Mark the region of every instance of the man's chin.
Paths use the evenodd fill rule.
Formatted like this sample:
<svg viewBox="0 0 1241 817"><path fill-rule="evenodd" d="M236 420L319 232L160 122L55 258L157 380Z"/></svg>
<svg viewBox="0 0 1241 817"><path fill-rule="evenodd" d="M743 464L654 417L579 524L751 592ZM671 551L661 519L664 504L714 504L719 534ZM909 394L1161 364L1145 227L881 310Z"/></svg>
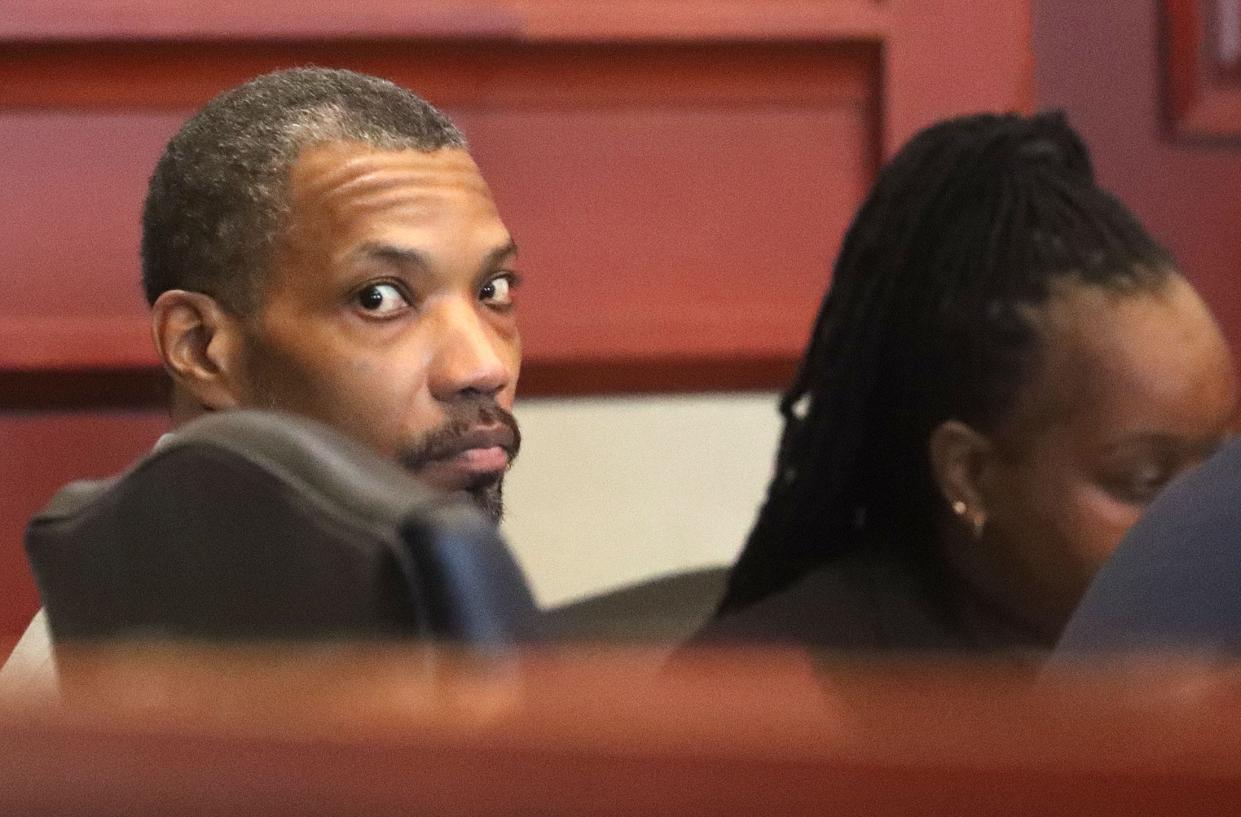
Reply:
<svg viewBox="0 0 1241 817"><path fill-rule="evenodd" d="M485 476L463 486L458 483L445 484L413 471L412 475L425 485L450 497L467 499L494 523L498 525L503 515L503 474Z"/></svg>
<svg viewBox="0 0 1241 817"><path fill-rule="evenodd" d="M461 492L469 498L494 524L498 525L503 517L502 478L484 484L468 488Z"/></svg>

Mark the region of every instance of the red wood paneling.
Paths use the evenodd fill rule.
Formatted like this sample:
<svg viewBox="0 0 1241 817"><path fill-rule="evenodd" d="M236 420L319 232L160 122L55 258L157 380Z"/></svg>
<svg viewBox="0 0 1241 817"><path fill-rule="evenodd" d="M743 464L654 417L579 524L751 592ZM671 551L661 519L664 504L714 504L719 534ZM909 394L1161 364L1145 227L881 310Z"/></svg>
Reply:
<svg viewBox="0 0 1241 817"><path fill-rule="evenodd" d="M885 35L891 22L884 3L873 0L709 0L613 0L607 3L584 3L574 0L372 0L351 5L323 4L310 9L300 0L216 0L208 5L187 0L143 0L122 4L109 0L6 0L7 15L0 19L0 37L24 41L67 40L170 40L252 39L265 40L391 37L395 39L587 41L596 42L649 41L823 40L827 33L836 39L879 38Z"/></svg>
<svg viewBox="0 0 1241 817"><path fill-rule="evenodd" d="M1034 101L1030 3L1026 0L980 2L976 0L889 0L891 28L885 40L884 150L890 156L918 130L942 118L980 111L1029 111Z"/></svg>
<svg viewBox="0 0 1241 817"><path fill-rule="evenodd" d="M799 352L841 231L869 181L875 158L934 117L980 107L1021 107L1027 100L1029 68L1026 0L988 4L984 11L962 0L937 4L783 0L757 6L737 1L663 3L633 0L597 6L550 0L401 3L371 0L361 7L292 14L292 0L263 4L136 3L126 6L83 0L51 5L16 0L0 29L0 130L28 158L8 170L15 244L11 297L0 299L0 367L14 370L152 365L135 288L136 218L146 174L163 141L184 115L220 89L275 66L311 62L344 65L392 77L446 107L464 121L533 271L525 303L528 382L571 394L583 383L632 379L582 376L552 381L570 365L634 371L633 362L701 361L694 383L722 389L750 383L759 363L777 361L762 386L778 388ZM40 282L72 269L76 293L53 302ZM603 259L609 268L583 294L578 275ZM646 390L678 387L653 379Z"/></svg>
<svg viewBox="0 0 1241 817"><path fill-rule="evenodd" d="M703 360L723 385L739 386L757 361L783 360L760 385L778 386L803 343L837 242L871 175L876 140L878 51L865 45L672 45L422 46L411 62L406 44L378 43L254 45L215 43L188 51L166 44L33 46L8 52L0 67L12 80L0 87L0 102L13 108L0 118L0 136L26 159L0 172L0 183L17 194L0 202L0 222L13 223L11 286L0 305L0 366L12 369L126 367L154 363L137 286L138 214L148 172L178 121L218 89L275 66L309 61L358 67L423 90L463 125L521 248L527 283L521 299L528 373L554 391L551 372L580 364ZM55 298L47 286L72 270L73 290ZM561 391L579 391L586 374L560 382ZM674 382L651 381L646 388L684 389ZM737 360L738 377L729 377L721 362ZM25 71L39 81L19 82Z"/></svg>
<svg viewBox="0 0 1241 817"><path fill-rule="evenodd" d="M876 43L832 38L818 44L744 41L724 44L707 42L565 43L402 41L352 38L321 41L91 42L9 43L0 54L0 109L119 109L178 109L176 124L218 92L266 71L297 64L323 64L345 67L390 78L442 106L530 107L621 107L637 103L688 106L707 104L832 104L876 100L878 88L864 83L878 72Z"/></svg>

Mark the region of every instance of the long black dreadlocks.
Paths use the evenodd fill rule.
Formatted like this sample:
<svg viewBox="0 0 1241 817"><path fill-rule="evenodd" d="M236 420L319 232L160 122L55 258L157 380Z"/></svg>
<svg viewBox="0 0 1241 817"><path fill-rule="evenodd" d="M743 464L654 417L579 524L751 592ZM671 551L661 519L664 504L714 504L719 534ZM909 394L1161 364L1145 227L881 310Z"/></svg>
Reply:
<svg viewBox="0 0 1241 817"><path fill-rule="evenodd" d="M947 419L957 419L986 432L1007 414L1038 352L1039 340L1028 310L1046 302L1057 280L1123 290L1155 289L1165 281L1174 263L1120 202L1095 186L1088 150L1061 114L977 115L945 121L920 132L886 165L848 231L799 372L779 404L785 426L765 504L731 575L720 613L742 608L785 586L825 560L878 540L906 549L911 557L930 558L939 506L926 449L932 430Z"/></svg>

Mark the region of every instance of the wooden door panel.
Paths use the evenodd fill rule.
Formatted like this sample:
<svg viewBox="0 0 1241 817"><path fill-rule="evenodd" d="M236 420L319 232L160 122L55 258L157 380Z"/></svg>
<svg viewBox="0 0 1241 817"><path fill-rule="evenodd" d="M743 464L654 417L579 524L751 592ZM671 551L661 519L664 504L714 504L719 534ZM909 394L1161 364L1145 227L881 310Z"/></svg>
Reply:
<svg viewBox="0 0 1241 817"><path fill-rule="evenodd" d="M165 142L185 117L177 112L81 112L66 110L31 110L0 114L0 141L10 156L20 156L21 162L0 162L0 224L4 225L5 260L3 293L0 297L0 319L103 319L146 315L138 277L139 218L147 180ZM22 350L9 346L0 355L14 359Z"/></svg>
<svg viewBox="0 0 1241 817"><path fill-rule="evenodd" d="M873 134L864 105L755 107L714 107L690 111L632 107L618 110L552 111L460 115L521 249L520 267L528 273L521 297L523 334L530 359L573 360L686 357L774 358L804 345L836 246L869 176Z"/></svg>

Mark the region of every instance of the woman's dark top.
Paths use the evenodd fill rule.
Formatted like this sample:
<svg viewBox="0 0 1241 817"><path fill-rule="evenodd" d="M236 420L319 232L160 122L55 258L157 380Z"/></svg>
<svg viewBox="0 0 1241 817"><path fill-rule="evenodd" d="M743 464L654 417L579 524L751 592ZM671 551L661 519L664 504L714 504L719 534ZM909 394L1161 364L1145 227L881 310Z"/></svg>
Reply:
<svg viewBox="0 0 1241 817"><path fill-rule="evenodd" d="M888 549L868 547L829 559L789 586L745 608L710 621L698 633L692 644L756 643L766 645L797 645L815 649L879 651L974 653L1023 653L1037 655L1051 647L1051 641L1023 629L941 565L913 560Z"/></svg>

